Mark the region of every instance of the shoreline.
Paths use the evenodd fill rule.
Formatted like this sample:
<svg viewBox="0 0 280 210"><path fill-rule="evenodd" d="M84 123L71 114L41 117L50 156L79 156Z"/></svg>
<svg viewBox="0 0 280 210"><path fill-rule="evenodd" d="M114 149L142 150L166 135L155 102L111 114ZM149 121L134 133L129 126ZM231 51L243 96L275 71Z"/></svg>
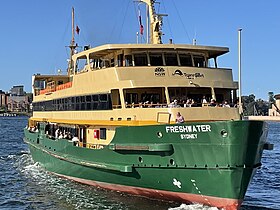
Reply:
<svg viewBox="0 0 280 210"><path fill-rule="evenodd" d="M246 118L249 120L255 120L270 121L280 121L280 116L247 116Z"/></svg>

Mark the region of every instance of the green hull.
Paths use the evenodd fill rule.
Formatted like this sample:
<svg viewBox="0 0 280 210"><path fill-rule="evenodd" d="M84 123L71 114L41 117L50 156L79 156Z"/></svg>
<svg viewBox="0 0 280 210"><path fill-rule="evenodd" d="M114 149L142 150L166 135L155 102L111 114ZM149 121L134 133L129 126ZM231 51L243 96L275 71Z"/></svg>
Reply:
<svg viewBox="0 0 280 210"><path fill-rule="evenodd" d="M258 121L220 121L222 122L190 123L171 125L139 126L123 127L117 128L115 136L111 144L101 149L91 149L72 146L74 144L65 140L52 140L47 138L43 132L32 133L25 129L25 140L29 145L33 159L49 171L80 182L140 195L186 202L197 202L228 209L238 209L245 195L248 185L261 161L262 154L266 139L267 132L266 123Z"/></svg>

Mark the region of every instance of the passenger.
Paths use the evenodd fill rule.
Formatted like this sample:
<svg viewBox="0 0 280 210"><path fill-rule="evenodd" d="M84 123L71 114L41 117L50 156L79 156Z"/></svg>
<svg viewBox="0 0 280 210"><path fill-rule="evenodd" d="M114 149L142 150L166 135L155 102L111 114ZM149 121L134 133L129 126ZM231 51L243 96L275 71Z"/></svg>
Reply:
<svg viewBox="0 0 280 210"><path fill-rule="evenodd" d="M45 127L45 134L50 134L50 123L48 122Z"/></svg>
<svg viewBox="0 0 280 210"><path fill-rule="evenodd" d="M60 130L59 134L58 139L62 139L63 138L63 134Z"/></svg>
<svg viewBox="0 0 280 210"><path fill-rule="evenodd" d="M184 123L185 122L184 117L179 113L181 112L178 112L176 118L176 123Z"/></svg>
<svg viewBox="0 0 280 210"><path fill-rule="evenodd" d="M187 99L187 100L184 106L184 108L186 104L186 107L191 107L191 99Z"/></svg>
<svg viewBox="0 0 280 210"><path fill-rule="evenodd" d="M57 128L55 132L55 138L57 139L59 136L59 132L61 131Z"/></svg>
<svg viewBox="0 0 280 210"><path fill-rule="evenodd" d="M171 102L168 106L168 108L174 108L175 106L174 107L174 102Z"/></svg>
<svg viewBox="0 0 280 210"><path fill-rule="evenodd" d="M143 107L146 108L148 107L149 101L147 101L143 103Z"/></svg>
<svg viewBox="0 0 280 210"><path fill-rule="evenodd" d="M153 102L152 100L148 106L148 108L153 108Z"/></svg>
<svg viewBox="0 0 280 210"><path fill-rule="evenodd" d="M193 99L188 99L187 101L187 105L190 107L194 106L195 103Z"/></svg>
<svg viewBox="0 0 280 210"><path fill-rule="evenodd" d="M71 141L73 142L74 146L79 146L79 143L78 145L79 141L79 138L75 136L74 136Z"/></svg>
<svg viewBox="0 0 280 210"><path fill-rule="evenodd" d="M65 133L65 129L63 133L63 138L67 139L68 135L66 131Z"/></svg>
<svg viewBox="0 0 280 210"><path fill-rule="evenodd" d="M159 102L158 101L155 107L156 108L161 108L161 106Z"/></svg>
<svg viewBox="0 0 280 210"><path fill-rule="evenodd" d="M217 105L215 99L211 99L209 106L214 107L218 106Z"/></svg>
<svg viewBox="0 0 280 210"><path fill-rule="evenodd" d="M202 102L202 106L207 106L208 102L209 101L207 101L205 96L203 96Z"/></svg>
<svg viewBox="0 0 280 210"><path fill-rule="evenodd" d="M229 105L227 100L226 99L222 105L222 107L230 107L230 105Z"/></svg>

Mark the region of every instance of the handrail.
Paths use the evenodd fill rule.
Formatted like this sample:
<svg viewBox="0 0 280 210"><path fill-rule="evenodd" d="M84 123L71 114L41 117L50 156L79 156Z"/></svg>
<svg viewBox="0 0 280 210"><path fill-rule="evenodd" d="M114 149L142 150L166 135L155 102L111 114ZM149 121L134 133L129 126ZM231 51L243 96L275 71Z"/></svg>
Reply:
<svg viewBox="0 0 280 210"><path fill-rule="evenodd" d="M42 94L44 94L57 91L69 88L73 87L72 86L72 82L68 82L63 84L57 86L56 87L54 83L53 83L49 85L44 89L39 91L40 96Z"/></svg>

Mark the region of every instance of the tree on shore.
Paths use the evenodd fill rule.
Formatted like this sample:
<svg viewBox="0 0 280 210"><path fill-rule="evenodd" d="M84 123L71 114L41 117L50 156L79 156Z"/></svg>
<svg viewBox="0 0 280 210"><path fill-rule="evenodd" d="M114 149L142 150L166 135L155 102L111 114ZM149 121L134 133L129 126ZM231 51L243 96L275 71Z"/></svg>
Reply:
<svg viewBox="0 0 280 210"><path fill-rule="evenodd" d="M250 94L249 96L242 96L242 102L243 106L244 116L254 115L258 115L267 116L268 114L269 106L269 102L265 101L261 99L256 99L254 94Z"/></svg>

